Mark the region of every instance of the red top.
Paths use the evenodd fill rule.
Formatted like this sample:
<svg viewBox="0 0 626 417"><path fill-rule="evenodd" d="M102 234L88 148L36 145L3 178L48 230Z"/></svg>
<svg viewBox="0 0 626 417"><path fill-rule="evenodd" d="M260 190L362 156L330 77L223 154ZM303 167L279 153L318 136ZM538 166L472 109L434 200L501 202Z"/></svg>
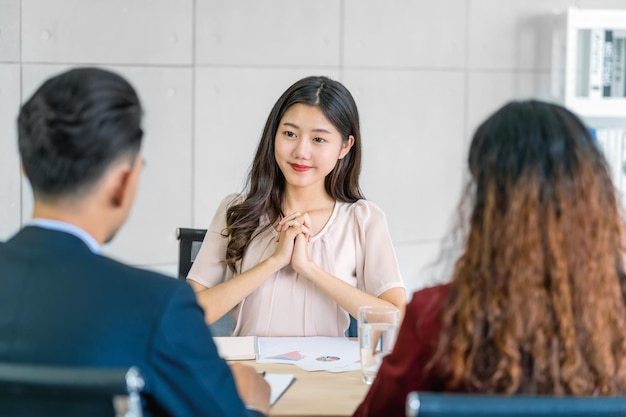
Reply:
<svg viewBox="0 0 626 417"><path fill-rule="evenodd" d="M407 306L404 319L401 325L396 343L393 352L385 357L374 381L366 397L356 410L353 416L405 416L405 405L407 394L412 390L427 391L443 391L443 382L423 371L435 353L441 329L441 307L450 288L450 284L446 284L428 288L414 293L412 300Z"/></svg>

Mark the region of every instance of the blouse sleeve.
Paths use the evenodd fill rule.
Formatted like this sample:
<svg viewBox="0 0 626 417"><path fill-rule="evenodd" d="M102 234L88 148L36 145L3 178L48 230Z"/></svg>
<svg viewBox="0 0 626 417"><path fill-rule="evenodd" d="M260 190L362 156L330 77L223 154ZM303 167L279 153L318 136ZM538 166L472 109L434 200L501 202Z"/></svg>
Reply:
<svg viewBox="0 0 626 417"><path fill-rule="evenodd" d="M231 194L222 200L207 231L205 238L188 274L186 278L195 281L208 288L210 288L224 281L230 276L230 272L226 266L222 262L225 258L228 241L228 237L223 236L222 233L226 227L226 212L228 208L237 198L238 194Z"/></svg>
<svg viewBox="0 0 626 417"><path fill-rule="evenodd" d="M390 289L399 287L404 288L404 283L402 279L390 234L388 228L385 214L378 206L371 202L364 200L360 200L355 205L355 217L359 234L359 238L362 249L357 255L357 264L363 267L356 270L357 282L364 286L362 290L377 297L381 294Z"/></svg>

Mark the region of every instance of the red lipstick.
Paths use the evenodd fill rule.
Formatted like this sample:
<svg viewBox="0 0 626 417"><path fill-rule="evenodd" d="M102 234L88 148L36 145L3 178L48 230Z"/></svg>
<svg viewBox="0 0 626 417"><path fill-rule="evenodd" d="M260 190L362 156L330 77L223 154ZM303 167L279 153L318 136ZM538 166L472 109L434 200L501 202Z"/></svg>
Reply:
<svg viewBox="0 0 626 417"><path fill-rule="evenodd" d="M300 172L305 172L307 171L312 168L310 166L295 164L290 164L295 171Z"/></svg>

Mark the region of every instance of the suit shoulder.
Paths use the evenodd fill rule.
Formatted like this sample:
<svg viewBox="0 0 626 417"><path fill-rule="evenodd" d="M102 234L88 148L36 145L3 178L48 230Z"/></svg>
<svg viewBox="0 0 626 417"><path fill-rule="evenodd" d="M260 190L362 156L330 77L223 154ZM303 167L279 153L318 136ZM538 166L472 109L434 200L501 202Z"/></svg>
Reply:
<svg viewBox="0 0 626 417"><path fill-rule="evenodd" d="M111 279L116 276L120 279L128 280L128 285L148 285L152 287L162 287L171 291L176 287L187 284L183 281L171 276L166 275L158 272L132 266L123 263L105 256L100 256L99 266L110 272L108 274Z"/></svg>

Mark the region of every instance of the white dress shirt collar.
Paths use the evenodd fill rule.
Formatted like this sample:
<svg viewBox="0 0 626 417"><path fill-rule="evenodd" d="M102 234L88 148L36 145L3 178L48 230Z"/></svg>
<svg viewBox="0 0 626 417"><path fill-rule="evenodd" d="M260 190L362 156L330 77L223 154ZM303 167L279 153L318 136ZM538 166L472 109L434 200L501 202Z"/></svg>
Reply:
<svg viewBox="0 0 626 417"><path fill-rule="evenodd" d="M61 221L42 218L33 218L26 226L35 226L50 230L65 232L74 235L83 241L94 254L101 254L101 246L91 235L81 228L75 225Z"/></svg>

